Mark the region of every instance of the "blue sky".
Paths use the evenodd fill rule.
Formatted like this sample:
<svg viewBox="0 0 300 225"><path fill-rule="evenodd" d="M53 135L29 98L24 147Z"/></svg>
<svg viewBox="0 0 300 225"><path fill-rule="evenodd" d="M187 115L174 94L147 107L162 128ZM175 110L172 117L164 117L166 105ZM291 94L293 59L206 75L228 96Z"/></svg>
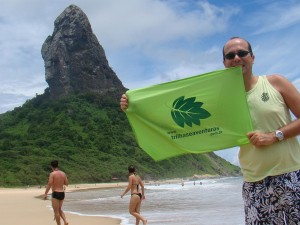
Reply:
<svg viewBox="0 0 300 225"><path fill-rule="evenodd" d="M44 63L40 53L42 45L48 35L52 34L54 26L54 21L65 8L71 4L76 4L85 12L89 19L93 30L104 49L110 65L122 82L124 86L131 89L169 81L212 71L223 68L221 51L225 42L232 36L243 36L251 42L256 58L254 69L254 74L265 74L278 73L284 75L300 89L299 73L300 69L299 57L300 47L299 37L300 31L300 2L296 0L279 0L275 1L263 0L238 1L232 0L221 1L217 0L128 0L124 1L114 0L75 0L71 1L63 0L42 1L38 0L10 0L1 3L0 14L0 50L1 54L0 63L1 72L0 99L0 113L4 112L22 104L37 94L41 94L48 85L45 81Z"/></svg>

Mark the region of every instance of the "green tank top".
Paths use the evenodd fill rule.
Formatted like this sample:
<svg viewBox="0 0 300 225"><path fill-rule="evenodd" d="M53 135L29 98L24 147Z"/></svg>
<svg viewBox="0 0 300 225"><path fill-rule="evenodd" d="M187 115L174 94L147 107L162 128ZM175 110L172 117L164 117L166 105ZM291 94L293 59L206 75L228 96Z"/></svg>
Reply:
<svg viewBox="0 0 300 225"><path fill-rule="evenodd" d="M250 144L244 145L240 147L239 158L242 171L245 181L252 182L258 181L264 179L265 177L278 175L294 171L300 169L300 146L296 137L294 138L290 138L283 141L272 144L273 145L258 148ZM291 116L282 96L269 82L266 76L259 76L257 83L254 88L247 92L247 99L252 120L254 130L264 132L271 132L282 127L291 122Z"/></svg>

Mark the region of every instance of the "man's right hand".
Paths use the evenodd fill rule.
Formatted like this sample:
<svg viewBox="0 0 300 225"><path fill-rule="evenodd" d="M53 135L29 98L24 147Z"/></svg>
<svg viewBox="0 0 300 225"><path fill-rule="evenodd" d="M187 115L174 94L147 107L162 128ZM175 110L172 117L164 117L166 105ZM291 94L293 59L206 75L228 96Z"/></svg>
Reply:
<svg viewBox="0 0 300 225"><path fill-rule="evenodd" d="M123 111L125 111L128 107L128 98L124 93L121 97L120 102L120 106Z"/></svg>

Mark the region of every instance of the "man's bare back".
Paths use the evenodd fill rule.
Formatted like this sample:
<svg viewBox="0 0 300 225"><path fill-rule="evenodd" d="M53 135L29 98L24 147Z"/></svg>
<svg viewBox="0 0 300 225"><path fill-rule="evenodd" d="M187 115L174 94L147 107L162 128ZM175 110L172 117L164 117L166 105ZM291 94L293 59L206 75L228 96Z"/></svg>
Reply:
<svg viewBox="0 0 300 225"><path fill-rule="evenodd" d="M64 185L68 186L68 182L66 174L62 171L58 170L55 170L50 174L49 181L51 181L51 188L53 192L63 192L64 190Z"/></svg>

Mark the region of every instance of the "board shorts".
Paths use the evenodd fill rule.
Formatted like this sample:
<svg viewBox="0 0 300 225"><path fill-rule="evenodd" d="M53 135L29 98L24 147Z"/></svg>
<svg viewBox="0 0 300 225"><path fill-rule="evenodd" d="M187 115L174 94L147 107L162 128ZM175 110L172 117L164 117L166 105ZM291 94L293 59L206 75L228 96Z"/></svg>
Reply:
<svg viewBox="0 0 300 225"><path fill-rule="evenodd" d="M242 193L244 201L245 219L245 225L300 225L300 170L291 172L276 176L271 176L257 182L243 182L243 189Z"/></svg>

